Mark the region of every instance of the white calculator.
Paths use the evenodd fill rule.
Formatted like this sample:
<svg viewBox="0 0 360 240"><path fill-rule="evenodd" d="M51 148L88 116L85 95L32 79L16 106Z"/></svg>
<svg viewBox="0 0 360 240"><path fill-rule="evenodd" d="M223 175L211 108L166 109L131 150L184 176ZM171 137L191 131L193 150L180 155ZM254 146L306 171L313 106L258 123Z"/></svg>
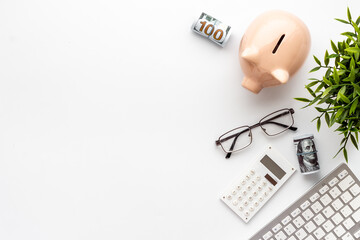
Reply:
<svg viewBox="0 0 360 240"><path fill-rule="evenodd" d="M248 169L244 171L240 175L223 193L220 197L222 201L247 223L291 176L296 170L282 155L271 146L268 146L263 154L254 160Z"/></svg>

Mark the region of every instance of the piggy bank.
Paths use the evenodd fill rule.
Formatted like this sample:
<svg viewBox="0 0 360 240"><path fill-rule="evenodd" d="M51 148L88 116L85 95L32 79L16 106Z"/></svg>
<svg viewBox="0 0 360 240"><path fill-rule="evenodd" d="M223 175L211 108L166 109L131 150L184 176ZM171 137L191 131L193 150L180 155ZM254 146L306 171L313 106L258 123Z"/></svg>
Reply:
<svg viewBox="0 0 360 240"><path fill-rule="evenodd" d="M300 68L307 56L310 48L310 35L307 27L298 17L286 12L276 10L267 12L257 17L251 24L246 31L240 43L239 56L240 64L244 73L244 78L241 86L255 93L259 93L264 87L274 86L286 83L293 74Z"/></svg>

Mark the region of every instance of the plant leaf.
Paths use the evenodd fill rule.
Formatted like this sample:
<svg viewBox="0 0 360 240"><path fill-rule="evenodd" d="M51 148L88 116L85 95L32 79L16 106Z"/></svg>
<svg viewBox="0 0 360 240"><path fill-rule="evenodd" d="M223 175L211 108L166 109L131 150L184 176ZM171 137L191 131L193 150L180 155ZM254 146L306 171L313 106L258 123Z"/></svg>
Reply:
<svg viewBox="0 0 360 240"><path fill-rule="evenodd" d="M309 73L311 73L317 71L322 67L319 66L317 67L316 67L310 70Z"/></svg>
<svg viewBox="0 0 360 240"><path fill-rule="evenodd" d="M320 118L318 118L317 123L317 131L319 132L321 126L321 122Z"/></svg>
<svg viewBox="0 0 360 240"><path fill-rule="evenodd" d="M325 114L325 120L328 126L329 128L330 126L330 117L327 111Z"/></svg>
<svg viewBox="0 0 360 240"><path fill-rule="evenodd" d="M305 102L310 102L312 101L306 98L294 98L295 100Z"/></svg>
<svg viewBox="0 0 360 240"><path fill-rule="evenodd" d="M306 85L305 84L305 88L309 88L317 84L319 81L314 81L310 83Z"/></svg>
<svg viewBox="0 0 360 240"><path fill-rule="evenodd" d="M324 58L324 62L327 67L329 63L329 55L328 50L326 50Z"/></svg>
<svg viewBox="0 0 360 240"><path fill-rule="evenodd" d="M349 114L350 112L350 115L355 112L356 109L358 104L358 98L356 98L354 102L353 102L351 106L350 110Z"/></svg>
<svg viewBox="0 0 360 240"><path fill-rule="evenodd" d="M360 16L359 16L356 21L356 24L359 25L360 21Z"/></svg>
<svg viewBox="0 0 360 240"><path fill-rule="evenodd" d="M351 53L355 53L360 52L360 49L356 47L349 47L344 50Z"/></svg>
<svg viewBox="0 0 360 240"><path fill-rule="evenodd" d="M357 142L355 138L352 134L350 134L350 138L353 144L357 150L359 150Z"/></svg>
<svg viewBox="0 0 360 240"><path fill-rule="evenodd" d="M350 23L352 20L351 14L348 6L347 9L347 16Z"/></svg>
<svg viewBox="0 0 360 240"><path fill-rule="evenodd" d="M313 56L313 57L316 63L320 66L321 66L321 63L319 59L314 55Z"/></svg>
<svg viewBox="0 0 360 240"><path fill-rule="evenodd" d="M336 20L343 23L347 24L351 24L350 23L346 21L341 19L335 18L335 20Z"/></svg>
<svg viewBox="0 0 360 240"><path fill-rule="evenodd" d="M346 148L343 149L343 154L346 161L348 164L348 156Z"/></svg>
<svg viewBox="0 0 360 240"><path fill-rule="evenodd" d="M331 46L333 50L335 53L339 53L338 49L333 41L331 39Z"/></svg>
<svg viewBox="0 0 360 240"><path fill-rule="evenodd" d="M339 84L339 80L340 81L338 73L335 67L334 66L333 77L336 84Z"/></svg>
<svg viewBox="0 0 360 240"><path fill-rule="evenodd" d="M350 103L350 100L343 94L339 92L338 95L340 95L340 99L344 102L348 104Z"/></svg>

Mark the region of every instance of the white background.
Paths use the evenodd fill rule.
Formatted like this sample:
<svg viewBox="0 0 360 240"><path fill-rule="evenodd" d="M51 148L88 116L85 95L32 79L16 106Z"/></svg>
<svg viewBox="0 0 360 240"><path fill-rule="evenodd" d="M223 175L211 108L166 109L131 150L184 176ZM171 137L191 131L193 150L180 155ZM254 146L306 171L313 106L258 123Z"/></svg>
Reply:
<svg viewBox="0 0 360 240"><path fill-rule="evenodd" d="M344 160L341 156L332 158L338 149L341 138L323 123L320 133L316 132L315 124L310 122L317 114L312 108L299 109L305 105L292 99L296 97L309 97L304 87L308 78L322 75L307 73L315 65L312 54L322 57L326 49L330 49L330 39L341 40L339 33L350 30L344 25L335 21L335 17L346 18L346 7L350 6L355 19L360 13L360 1L189 1L133 1L89 0L35 1L0 0L0 239L8 240L147 239L247 239L323 176ZM310 29L312 44L310 53L304 65L286 85L265 89L257 96L241 87L242 72L238 62L238 49L241 37L252 20L261 13L273 9L287 10L300 17ZM319 153L321 171L318 175L304 176L297 172L290 179L247 225L219 200L219 194L268 143L272 144L296 167L297 162L292 142L293 136L313 132ZM256 123L264 115L284 107L294 107L297 133L288 132L273 138L268 137L258 129L254 131L254 142L249 148L227 160L224 153L214 145L215 139L225 131L237 126ZM189 30L202 11L230 25L233 31L226 48L222 48ZM360 153L349 145L350 168L360 177Z"/></svg>

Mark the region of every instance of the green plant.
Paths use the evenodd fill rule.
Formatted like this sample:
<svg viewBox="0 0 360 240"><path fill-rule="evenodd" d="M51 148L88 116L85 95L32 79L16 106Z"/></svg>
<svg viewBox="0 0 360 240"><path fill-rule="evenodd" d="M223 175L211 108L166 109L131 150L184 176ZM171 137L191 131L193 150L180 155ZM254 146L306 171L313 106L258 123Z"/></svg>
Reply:
<svg viewBox="0 0 360 240"><path fill-rule="evenodd" d="M326 49L323 63L315 56L313 56L317 66L310 71L310 73L322 70L324 74L322 79L312 78L308 79L312 82L304 86L312 97L312 99L302 98L295 98L296 100L308 103L305 107L317 104L315 108L319 113L319 115L311 121L317 121L317 130L320 131L321 121L323 118L330 129L337 122L337 127L334 131L344 136L340 143L340 148L335 157L342 151L346 162L348 162L348 156L346 148L349 139L358 150L359 139L358 135L360 128L360 107L359 103L360 91L360 63L359 59L360 51L360 28L359 30L360 15L354 23L349 8L347 8L347 20L339 19L334 19L351 27L351 31L341 33L346 39L336 43L330 40L331 46L330 54ZM330 67L330 62L333 63Z"/></svg>

